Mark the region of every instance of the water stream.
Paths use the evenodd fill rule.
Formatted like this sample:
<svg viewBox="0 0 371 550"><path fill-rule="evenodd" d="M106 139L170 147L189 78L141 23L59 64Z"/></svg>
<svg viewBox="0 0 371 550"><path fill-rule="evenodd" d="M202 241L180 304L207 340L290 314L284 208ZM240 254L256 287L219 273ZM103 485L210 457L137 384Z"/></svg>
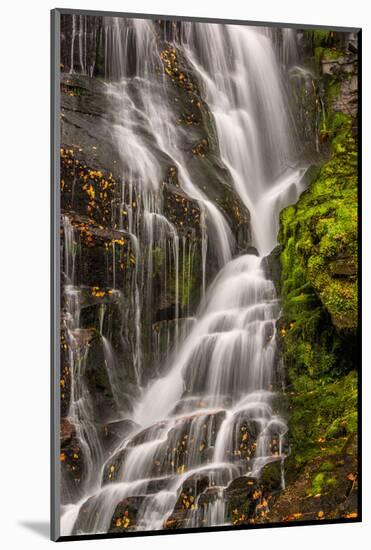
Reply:
<svg viewBox="0 0 371 550"><path fill-rule="evenodd" d="M276 246L279 211L296 200L303 188L304 167L296 163L295 130L293 126L285 74L297 61L294 33L288 29L282 33L281 56L276 55L274 29L184 22L179 33L170 37L175 47L184 53L198 80L214 120L221 159L230 172L236 193L251 212L252 242L259 253L233 257L234 237L222 212L192 180L182 144L182 131L174 124L168 76L162 71L161 53L153 21L105 18L107 99L115 114L110 130L126 167L122 192L120 230L129 234L136 265L131 290L133 361L138 391L128 414L121 405L119 369L108 335L104 333L104 309L101 313L101 335L108 376L119 413L117 419L129 416L133 423L133 430L108 457L104 456L89 411L89 392L77 381L85 360L80 351L71 358L73 376L70 418L78 427L78 436L88 459L89 470L82 499L62 508L62 534L107 532L117 505L126 498L141 497L136 516L136 530L161 530L171 515L184 485L198 482L205 475L216 496L206 506L197 507L199 493L186 514L189 528L227 524L225 489L239 475L258 477L267 462L280 461L283 486L287 425L276 406L279 384L276 324L281 309L275 287L266 275L263 258ZM201 241L202 271L199 307L196 316L179 310L179 289L195 267L183 258L194 257L196 244L166 218L159 188L162 177L159 155L175 165L180 186L200 207L202 234ZM164 357L157 331L151 335L155 363L165 363L157 376L147 379L143 371L141 319L153 296L153 249L158 249L166 267L161 280L166 292L171 277L175 282L175 303L173 344ZM80 291L75 279L73 230L65 219L65 273L69 284L66 328L70 342L83 337L79 324ZM90 74L84 43L84 22L74 17L71 55L80 60L81 72ZM213 282L207 282L207 253L211 246L216 252L219 272ZM109 471L116 473L112 483L106 478ZM114 292L121 294L113 279Z"/></svg>

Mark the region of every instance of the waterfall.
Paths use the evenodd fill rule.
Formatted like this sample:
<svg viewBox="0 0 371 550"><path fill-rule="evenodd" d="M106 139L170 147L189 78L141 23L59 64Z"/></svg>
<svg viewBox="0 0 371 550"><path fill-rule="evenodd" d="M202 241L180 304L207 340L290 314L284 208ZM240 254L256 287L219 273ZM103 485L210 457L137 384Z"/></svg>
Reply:
<svg viewBox="0 0 371 550"><path fill-rule="evenodd" d="M185 486L195 486L205 479L214 499L201 508L201 493L194 493L186 517L188 528L227 524L226 488L239 476L258 478L266 464L277 461L281 464L283 487L287 426L276 405L280 382L277 370L277 342L276 323L281 310L274 283L266 277L263 259L276 244L279 211L297 199L303 188L304 167L298 164L288 92L283 77L290 64L296 63L294 32L284 32L281 62L275 52L273 31L254 27L182 22L181 29L164 36L185 56L196 75L213 118L221 160L231 175L235 192L250 211L253 243L260 255L244 254L235 257L235 240L222 209L211 201L192 175L182 141L185 135L174 122L169 78L163 70L160 44L155 24L151 20L104 18L106 95L109 112L109 130L120 154L122 166L122 189L118 211L118 230L128 236L135 266L130 286L128 313L122 322L135 328L124 335L131 343L137 390L129 412L122 406L120 368L104 324L105 312L102 308L99 329L109 381L116 405L116 419L129 418L134 422L132 430L109 455L103 453L91 420L89 392L78 384L85 357L73 357L71 420L78 428L81 445L86 447L90 471L79 500L63 507L62 534L108 532L116 507L125 499L137 499L136 530L164 529ZM197 242L166 216L162 198L163 168L159 159L166 160L178 179L179 191L194 201L200 214L200 238ZM76 239L68 219L64 220L65 276L68 283L67 328L71 343L78 333L81 290L76 283ZM175 300L171 327L156 324L141 330L154 299L153 277L158 269L164 296L173 284ZM78 59L83 73L87 72L86 42L83 31L87 24L73 16L71 51L71 73ZM200 247L201 258L200 303L195 315L190 313L185 281L193 277L195 248ZM143 342L146 337L154 359L152 377L144 372ZM207 275L209 253L214 250L219 272L212 282ZM115 295L125 298L115 279L116 251L112 251L112 285ZM162 262L157 266L156 253Z"/></svg>
<svg viewBox="0 0 371 550"><path fill-rule="evenodd" d="M244 26L189 24L189 43L185 44L187 55L194 66L204 86L207 100L215 119L222 159L232 174L236 190L251 212L254 243L261 255L268 254L275 245L278 227L278 215L281 209L293 202L302 190L301 181L304 172L302 167L293 168L295 156L295 146L289 104L271 36L263 29ZM292 31L287 28L284 41L285 64L293 54Z"/></svg>

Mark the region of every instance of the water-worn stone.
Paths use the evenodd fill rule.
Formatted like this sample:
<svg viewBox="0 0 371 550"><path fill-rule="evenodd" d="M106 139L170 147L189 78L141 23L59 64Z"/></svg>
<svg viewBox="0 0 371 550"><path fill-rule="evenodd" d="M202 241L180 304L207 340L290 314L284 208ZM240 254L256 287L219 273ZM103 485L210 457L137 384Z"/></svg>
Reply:
<svg viewBox="0 0 371 550"><path fill-rule="evenodd" d="M145 499L145 496L132 496L126 498L119 503L116 508L113 515L110 526L107 533L121 533L136 528L138 512Z"/></svg>
<svg viewBox="0 0 371 550"><path fill-rule="evenodd" d="M181 488L178 499L173 511L166 521L165 520L164 528L169 529L174 529L185 528L190 525L191 518L196 508L196 500L198 495L202 493L209 486L210 480L206 474L202 473L197 473L187 478Z"/></svg>

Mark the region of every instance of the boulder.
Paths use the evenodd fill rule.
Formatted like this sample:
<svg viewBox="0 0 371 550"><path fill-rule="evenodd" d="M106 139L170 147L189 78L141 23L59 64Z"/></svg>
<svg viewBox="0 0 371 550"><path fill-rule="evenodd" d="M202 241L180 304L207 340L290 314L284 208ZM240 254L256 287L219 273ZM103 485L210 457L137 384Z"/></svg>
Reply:
<svg viewBox="0 0 371 550"><path fill-rule="evenodd" d="M279 492L282 488L282 464L281 460L275 460L266 464L263 468L260 474L259 478L259 482L264 492L272 493L273 492Z"/></svg>
<svg viewBox="0 0 371 550"><path fill-rule="evenodd" d="M61 504L65 504L78 501L83 496L84 488L84 483L87 473L85 470L85 459L83 450L77 435L75 426L70 420L66 419L61 421L60 432L60 453L59 457L61 468L61 494L60 496Z"/></svg>
<svg viewBox="0 0 371 550"><path fill-rule="evenodd" d="M279 292L281 276L281 267L280 258L282 251L282 246L278 245L271 251L269 255L265 256L262 261L262 265L265 272L267 278L273 281L273 282L278 293Z"/></svg>
<svg viewBox="0 0 371 550"><path fill-rule="evenodd" d="M126 531L135 529L137 526L138 513L145 499L145 496L132 496L124 499L117 505L111 520L111 523L107 533L121 533Z"/></svg>
<svg viewBox="0 0 371 550"><path fill-rule="evenodd" d="M164 524L164 529L176 529L189 527L192 516L196 508L196 500L199 494L200 494L209 486L210 480L208 476L202 473L192 475L186 479L181 488L178 499L173 511Z"/></svg>

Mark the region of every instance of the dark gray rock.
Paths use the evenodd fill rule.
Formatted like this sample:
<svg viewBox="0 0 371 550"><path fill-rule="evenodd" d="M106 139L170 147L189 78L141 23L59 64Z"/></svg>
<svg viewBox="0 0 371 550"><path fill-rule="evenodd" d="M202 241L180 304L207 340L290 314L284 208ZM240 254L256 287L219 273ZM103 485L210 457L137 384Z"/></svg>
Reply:
<svg viewBox="0 0 371 550"><path fill-rule="evenodd" d="M276 288L278 293L280 289L281 273L281 268L280 257L282 250L282 246L278 245L272 250L270 254L263 258L262 265L268 279L272 280Z"/></svg>

